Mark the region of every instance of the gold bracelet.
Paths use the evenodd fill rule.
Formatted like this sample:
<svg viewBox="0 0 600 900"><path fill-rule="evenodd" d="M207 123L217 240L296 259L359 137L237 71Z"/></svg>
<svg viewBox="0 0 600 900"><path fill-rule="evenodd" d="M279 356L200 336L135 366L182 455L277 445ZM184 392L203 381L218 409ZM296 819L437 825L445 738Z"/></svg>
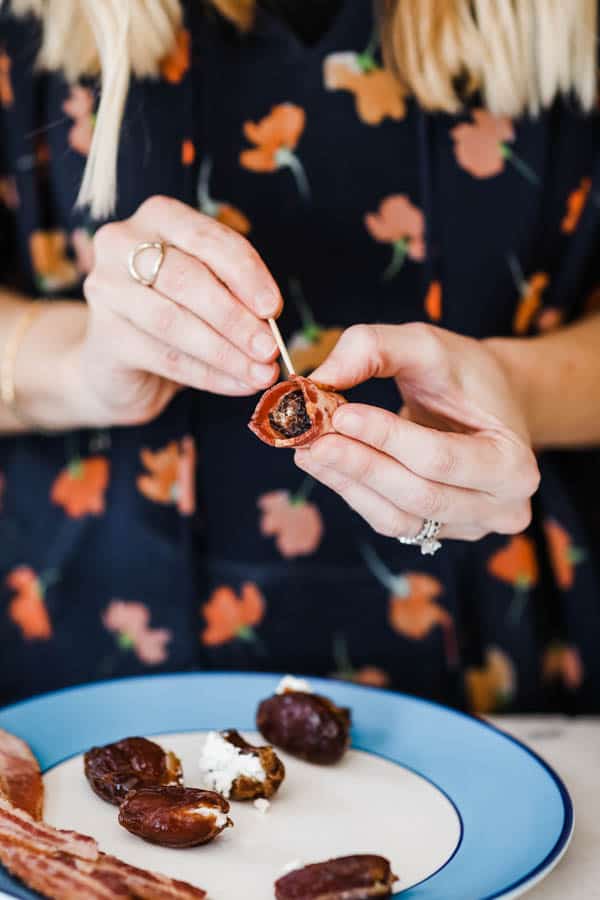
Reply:
<svg viewBox="0 0 600 900"><path fill-rule="evenodd" d="M16 400L15 371L18 353L24 338L30 326L43 308L41 304L32 301L19 317L6 343L3 357L0 364L0 400L16 417L27 424L29 424L18 411Z"/></svg>

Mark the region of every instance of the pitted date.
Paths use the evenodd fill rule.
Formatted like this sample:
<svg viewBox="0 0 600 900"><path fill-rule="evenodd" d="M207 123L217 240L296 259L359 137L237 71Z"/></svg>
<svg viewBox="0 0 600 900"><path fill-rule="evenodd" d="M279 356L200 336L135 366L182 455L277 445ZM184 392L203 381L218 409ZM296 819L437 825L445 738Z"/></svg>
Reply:
<svg viewBox="0 0 600 900"><path fill-rule="evenodd" d="M260 703L257 712L257 726L262 735L271 743L293 755L313 763L331 764L340 760L349 745L349 735L351 720L350 710L336 706L332 701L325 697L312 693L293 690L271 696Z"/></svg>
<svg viewBox="0 0 600 900"><path fill-rule="evenodd" d="M179 759L172 752L166 752L156 743L140 737L133 737L100 747L91 748L84 756L84 767L86 778L96 794L106 801L118 806L131 790L158 785L176 785L181 783L182 773Z"/></svg>
<svg viewBox="0 0 600 900"><path fill-rule="evenodd" d="M390 863L383 857L365 854L338 858L304 867L286 874L275 883L275 895L278 900L368 900L375 897L390 897L393 883L398 879L391 871Z"/></svg>
<svg viewBox="0 0 600 900"><path fill-rule="evenodd" d="M262 781L242 774L235 778L231 785L230 794L231 799L238 801L252 800L260 798L269 799L276 793L285 776L285 767L271 746L254 746L250 744L234 729L221 732L224 739L240 750L243 755L257 756L264 772L264 777Z"/></svg>
<svg viewBox="0 0 600 900"><path fill-rule="evenodd" d="M229 803L217 792L179 786L142 788L131 792L121 806L119 812L119 823L130 832L151 843L174 848L187 848L210 842L227 827L233 824L228 815Z"/></svg>

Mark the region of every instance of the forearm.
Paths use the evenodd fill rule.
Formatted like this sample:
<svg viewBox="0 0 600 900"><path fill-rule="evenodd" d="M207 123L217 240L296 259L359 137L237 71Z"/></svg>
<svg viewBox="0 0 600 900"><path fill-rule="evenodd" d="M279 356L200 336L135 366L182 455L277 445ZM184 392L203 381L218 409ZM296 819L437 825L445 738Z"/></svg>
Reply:
<svg viewBox="0 0 600 900"><path fill-rule="evenodd" d="M65 301L46 303L40 301L40 312L28 327L19 345L13 370L18 417L6 405L0 404L0 434L6 434L42 430L66 430L84 425L80 379L76 376L75 354L84 332L87 319L87 307L83 304ZM26 297L1 289L0 294L0 359L4 359L4 354L21 317L29 302Z"/></svg>
<svg viewBox="0 0 600 900"><path fill-rule="evenodd" d="M533 446L538 449L600 445L600 315L595 315L555 332L538 337L522 339L491 339L485 342L502 364L521 400L526 413Z"/></svg>

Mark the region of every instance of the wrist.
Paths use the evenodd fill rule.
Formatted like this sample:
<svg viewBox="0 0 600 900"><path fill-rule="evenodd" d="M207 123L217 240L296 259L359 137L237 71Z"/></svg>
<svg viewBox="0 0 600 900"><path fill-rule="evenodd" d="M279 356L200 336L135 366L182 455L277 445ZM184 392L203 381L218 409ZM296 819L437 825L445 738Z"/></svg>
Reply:
<svg viewBox="0 0 600 900"><path fill-rule="evenodd" d="M543 425L539 416L540 411L539 396L544 387L541 383L544 371L539 358L539 344L537 338L489 338L482 342L493 356L502 369L522 413L532 446L538 449L543 442Z"/></svg>

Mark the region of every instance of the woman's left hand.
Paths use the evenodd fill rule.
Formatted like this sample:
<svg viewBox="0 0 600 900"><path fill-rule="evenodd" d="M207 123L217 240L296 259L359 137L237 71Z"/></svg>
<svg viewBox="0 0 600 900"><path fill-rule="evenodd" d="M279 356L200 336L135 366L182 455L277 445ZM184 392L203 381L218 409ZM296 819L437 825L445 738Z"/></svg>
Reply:
<svg viewBox="0 0 600 900"><path fill-rule="evenodd" d="M393 537L417 535L425 518L444 522L440 537L476 540L491 532L511 534L523 531L531 520L530 498L539 485L539 471L530 443L525 413L515 390L490 344L420 323L401 325L356 325L346 331L329 357L310 377L341 391L373 378L394 377L405 403L401 416L369 405L347 404L337 409L333 421L336 432L323 436L308 449L296 450L296 465L337 492L380 533Z"/></svg>

